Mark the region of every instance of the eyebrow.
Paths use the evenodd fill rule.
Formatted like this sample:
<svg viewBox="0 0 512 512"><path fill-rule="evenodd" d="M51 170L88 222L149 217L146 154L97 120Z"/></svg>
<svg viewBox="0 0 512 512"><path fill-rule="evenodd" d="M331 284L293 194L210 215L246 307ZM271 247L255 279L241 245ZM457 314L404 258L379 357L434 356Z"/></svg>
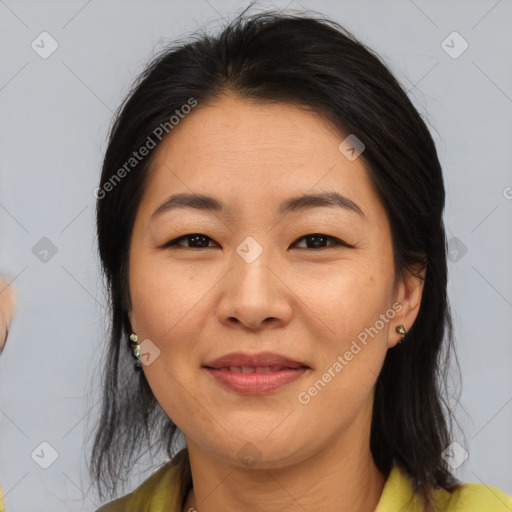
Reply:
<svg viewBox="0 0 512 512"><path fill-rule="evenodd" d="M364 214L360 207L352 200L336 192L324 192L315 194L306 194L290 198L282 202L279 207L279 213L283 215L292 212L296 212L308 210L319 207L339 207L345 210L354 212L365 218ZM213 197L201 194L181 193L172 195L152 213L150 220L153 220L165 212L172 210L186 208L191 208L200 210L228 214L228 210L223 202Z"/></svg>

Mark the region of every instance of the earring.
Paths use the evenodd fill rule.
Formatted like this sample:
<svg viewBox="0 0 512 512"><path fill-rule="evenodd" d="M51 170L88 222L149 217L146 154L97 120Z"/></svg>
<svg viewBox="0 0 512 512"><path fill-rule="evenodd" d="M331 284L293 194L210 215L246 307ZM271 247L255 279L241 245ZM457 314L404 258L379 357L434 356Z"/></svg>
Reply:
<svg viewBox="0 0 512 512"><path fill-rule="evenodd" d="M402 325L400 325L395 328L395 332L401 335L401 338L398 343L401 344L406 334L406 330L404 326Z"/></svg>
<svg viewBox="0 0 512 512"><path fill-rule="evenodd" d="M135 371L141 371L142 366L140 360L140 346L137 342L138 338L136 334L132 333L130 336L129 346L132 351L132 355L136 360L134 367Z"/></svg>

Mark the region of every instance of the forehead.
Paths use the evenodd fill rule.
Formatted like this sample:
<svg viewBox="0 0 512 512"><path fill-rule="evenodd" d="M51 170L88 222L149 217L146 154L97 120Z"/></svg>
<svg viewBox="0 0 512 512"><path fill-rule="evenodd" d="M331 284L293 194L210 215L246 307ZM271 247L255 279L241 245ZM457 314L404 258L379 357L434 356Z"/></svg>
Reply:
<svg viewBox="0 0 512 512"><path fill-rule="evenodd" d="M231 95L227 95L203 105L199 105L173 129L165 143L165 152L172 153L182 161L209 155L210 164L215 165L214 158L222 159L222 165L235 165L241 160L250 165L252 170L265 166L283 166L287 161L295 163L301 162L305 165L310 161L332 163L339 153L338 146L345 136L333 127L325 118L308 107L272 101L237 98Z"/></svg>
<svg viewBox="0 0 512 512"><path fill-rule="evenodd" d="M226 95L220 99L198 106L179 123L159 146L156 157L149 171L145 197L154 206L173 192L198 193L225 198L226 207L242 208L250 203L257 207L268 207L270 203L281 205L285 199L302 194L334 190L357 203L379 201L369 180L367 170L361 158L352 161L339 151L339 145L347 137L321 115L305 107L284 103L248 100Z"/></svg>

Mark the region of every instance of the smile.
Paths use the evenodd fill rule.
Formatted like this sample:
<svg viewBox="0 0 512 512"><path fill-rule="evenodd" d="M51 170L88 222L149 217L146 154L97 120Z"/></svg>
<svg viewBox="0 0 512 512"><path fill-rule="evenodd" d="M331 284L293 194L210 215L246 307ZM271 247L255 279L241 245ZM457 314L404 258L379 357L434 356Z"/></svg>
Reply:
<svg viewBox="0 0 512 512"><path fill-rule="evenodd" d="M270 367L229 366L231 367L213 368L203 368L213 376L216 383L229 391L245 395L261 395L276 391L292 383L304 375L308 368L304 367L294 368L278 367L280 366Z"/></svg>

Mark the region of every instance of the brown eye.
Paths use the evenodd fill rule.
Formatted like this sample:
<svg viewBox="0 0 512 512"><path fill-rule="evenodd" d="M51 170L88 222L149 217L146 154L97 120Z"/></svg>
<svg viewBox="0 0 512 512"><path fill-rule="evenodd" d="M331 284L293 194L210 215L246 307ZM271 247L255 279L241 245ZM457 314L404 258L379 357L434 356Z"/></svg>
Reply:
<svg viewBox="0 0 512 512"><path fill-rule="evenodd" d="M337 246L354 247L341 240L331 236L319 233L314 233L303 236L296 241L294 245L302 241L306 241L306 247L301 247L299 248L312 249L317 249L328 248ZM209 242L213 242L213 239L201 233L196 233L192 234L188 234L172 240L163 245L162 248L178 247L191 248L205 248L214 247L209 245ZM186 245L181 244L183 240Z"/></svg>
<svg viewBox="0 0 512 512"><path fill-rule="evenodd" d="M166 243L163 247L166 248L173 246L177 246L184 247L180 242L188 239L189 245L186 245L185 248L208 248L208 243L213 240L206 235L198 233L184 235L171 241Z"/></svg>
<svg viewBox="0 0 512 512"><path fill-rule="evenodd" d="M296 245L298 241L306 241L307 248L312 248L316 249L320 248L327 248L335 246L344 246L351 247L350 245L334 237L319 233L305 235L297 240ZM326 244L330 241L334 242L330 246Z"/></svg>

